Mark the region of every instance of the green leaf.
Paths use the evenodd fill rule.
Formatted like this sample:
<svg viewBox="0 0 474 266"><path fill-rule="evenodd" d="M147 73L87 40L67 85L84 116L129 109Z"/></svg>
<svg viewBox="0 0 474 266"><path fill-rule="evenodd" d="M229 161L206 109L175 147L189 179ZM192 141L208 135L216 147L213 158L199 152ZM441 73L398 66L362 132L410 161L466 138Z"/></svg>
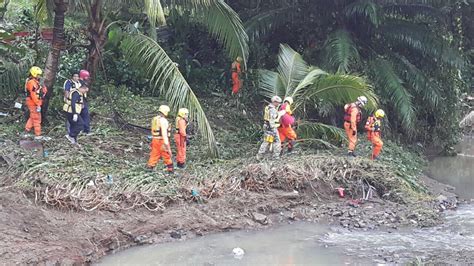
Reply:
<svg viewBox="0 0 474 266"><path fill-rule="evenodd" d="M240 55L243 59L244 68L246 68L249 52L248 42L249 40L240 18L236 12L222 0L210 0L210 4L201 9L202 13L198 19L208 30L225 48L232 60L233 60Z"/></svg>
<svg viewBox="0 0 474 266"><path fill-rule="evenodd" d="M370 0L359 0L347 6L344 11L345 15L350 18L355 18L360 17L365 18L369 21L376 27L380 26L379 10L379 6L372 1Z"/></svg>
<svg viewBox="0 0 474 266"><path fill-rule="evenodd" d="M430 81L428 77L418 68L413 64L405 57L397 54L394 54L392 58L394 63L396 64L396 70L401 77L409 83L411 87L415 90L417 94L422 96L423 100L428 102L432 109L436 108L442 96L441 93L441 88L435 83Z"/></svg>
<svg viewBox="0 0 474 266"><path fill-rule="evenodd" d="M451 66L462 68L466 65L465 59L456 51L448 45L446 41L439 37L435 37L434 33L427 26L419 25L410 22L392 21L380 27L380 33L393 43L402 45L409 48L419 52L424 56L432 58L436 61L439 61Z"/></svg>
<svg viewBox="0 0 474 266"><path fill-rule="evenodd" d="M286 6L284 7L278 8L262 12L258 14L246 21L244 25L246 31L250 38L250 40L254 41L259 38L274 31L276 29L280 27L285 25L294 18L294 11L297 9L293 6Z"/></svg>
<svg viewBox="0 0 474 266"><path fill-rule="evenodd" d="M280 52L278 58L279 64L277 69L280 76L285 87L285 92L284 96L295 95L294 90L302 80L306 77L310 70L309 66L303 59L301 55L285 44L280 44Z"/></svg>
<svg viewBox="0 0 474 266"><path fill-rule="evenodd" d="M336 142L341 142L346 140L346 135L344 130L340 128L334 126L328 125L322 123L318 123L312 122L304 121L298 126L298 130L297 130L299 138L304 139L315 139L313 138Z"/></svg>
<svg viewBox="0 0 474 266"><path fill-rule="evenodd" d="M346 73L350 72L350 66L360 61L359 54L356 46L351 37L349 32L345 30L338 30L329 36L326 42L325 47L326 60L327 64L330 68L335 70L339 73Z"/></svg>
<svg viewBox="0 0 474 266"><path fill-rule="evenodd" d="M309 86L305 92L305 97L312 99L315 103L320 100L326 103L329 103L333 105L343 105L355 101L360 96L366 96L368 100L368 104L364 107L368 110L374 110L377 106L377 97L370 86L365 80L364 78L352 75L336 74L329 74L324 76L320 76L313 85Z"/></svg>
<svg viewBox="0 0 474 266"><path fill-rule="evenodd" d="M196 121L200 132L203 138L207 140L209 151L211 155L216 156L218 155L216 143L214 135L206 116L200 103L196 96L178 68L158 43L149 37L139 34L135 34L126 37L122 44L123 51L130 62L143 69L146 75L150 80L150 85L168 100L170 106L175 112L179 108L185 107L189 109L190 113L190 119Z"/></svg>
<svg viewBox="0 0 474 266"><path fill-rule="evenodd" d="M412 102L412 96L404 86L402 81L393 68L390 62L385 59L377 58L370 62L370 70L377 86L380 90L382 94L381 96L388 100L395 110L400 118L403 127L407 132L412 133L414 129L415 113L415 108ZM387 119L391 119L389 115Z"/></svg>

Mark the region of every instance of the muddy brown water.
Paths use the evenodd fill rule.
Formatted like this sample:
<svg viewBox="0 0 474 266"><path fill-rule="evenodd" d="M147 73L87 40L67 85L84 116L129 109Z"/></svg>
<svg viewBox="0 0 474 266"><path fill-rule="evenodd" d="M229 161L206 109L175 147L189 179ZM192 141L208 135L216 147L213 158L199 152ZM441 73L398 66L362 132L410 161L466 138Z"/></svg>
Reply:
<svg viewBox="0 0 474 266"><path fill-rule="evenodd" d="M457 264L460 258L462 263L473 263L470 259L474 253L474 203L461 205L457 210L445 212L445 223L436 227L417 229L407 229L388 231L377 230L371 231L352 231L345 229L317 224L298 223L262 231L240 231L228 233L222 233L184 241L134 248L106 257L97 265L303 265L369 265L412 262L421 259L436 257L438 261ZM460 145L460 155L456 157L444 157L436 158L431 162L427 172L431 177L455 187L458 195L467 200L474 198L474 137L468 135ZM237 258L231 251L236 247L242 248L246 254Z"/></svg>

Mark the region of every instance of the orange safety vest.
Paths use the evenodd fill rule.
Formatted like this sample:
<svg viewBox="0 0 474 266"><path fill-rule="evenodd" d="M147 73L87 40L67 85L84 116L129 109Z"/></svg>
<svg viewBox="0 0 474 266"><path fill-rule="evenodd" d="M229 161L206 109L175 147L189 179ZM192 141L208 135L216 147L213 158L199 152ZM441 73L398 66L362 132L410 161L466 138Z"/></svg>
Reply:
<svg viewBox="0 0 474 266"><path fill-rule="evenodd" d="M37 105L42 105L42 101L46 95L47 91L46 87L41 87L40 83L37 79L30 77L26 80L25 85L26 101ZM33 83L33 84L30 88L29 84L30 84Z"/></svg>
<svg viewBox="0 0 474 266"><path fill-rule="evenodd" d="M179 122L182 118L186 123L186 129L187 127L189 123L188 124L188 119L186 119L182 117L177 117L176 119L175 128L176 134L180 134L179 129Z"/></svg>
<svg viewBox="0 0 474 266"><path fill-rule="evenodd" d="M371 115L367 120L366 125L365 123L365 128L367 131L369 141L374 136L380 136L381 130L381 120L376 118L374 115Z"/></svg>
<svg viewBox="0 0 474 266"><path fill-rule="evenodd" d="M361 116L361 110L355 103L351 103L351 104L346 105L345 109L344 120L346 122L351 122L351 113L353 108L357 108L358 110L357 119L356 117L356 122L358 123L360 122L362 117Z"/></svg>
<svg viewBox="0 0 474 266"><path fill-rule="evenodd" d="M153 138L157 138L159 139L163 137L163 133L161 129L160 116L157 116L152 119L152 126L151 130L152 136ZM171 128L172 127L168 126L167 133L168 137L172 136L171 135Z"/></svg>

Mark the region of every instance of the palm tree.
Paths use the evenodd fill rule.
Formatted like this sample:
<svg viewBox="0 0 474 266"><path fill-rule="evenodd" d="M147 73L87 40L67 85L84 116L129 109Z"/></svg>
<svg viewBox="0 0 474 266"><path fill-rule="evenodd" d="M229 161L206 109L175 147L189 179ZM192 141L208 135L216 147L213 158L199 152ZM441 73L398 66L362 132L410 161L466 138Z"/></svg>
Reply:
<svg viewBox="0 0 474 266"><path fill-rule="evenodd" d="M444 93L442 87L450 87L452 84L442 84L443 78L429 76L433 73L456 73L465 66L464 58L449 44L449 30L446 22L448 18L438 7L440 1L370 0L324 1L297 0L293 2L274 0L273 8L258 14L246 22L246 29L251 39L257 39L267 33L285 28L294 29L296 23L314 23L311 17L319 17L319 21L327 24L317 26L323 34L330 29L322 51L324 55L323 64L327 69L339 73L362 72L369 76L382 100L381 104L393 111L389 118L393 125L400 123L407 133L414 133L417 115L434 114L437 110ZM302 16L300 12L309 12L313 16ZM416 109L428 110L423 113ZM301 19L294 20L297 16Z"/></svg>
<svg viewBox="0 0 474 266"><path fill-rule="evenodd" d="M59 60L62 48L64 49L65 38L64 33L64 27L65 15L67 8L67 2L63 0L42 0L41 4L49 6L54 11L53 28L53 38L49 52L46 60L44 78L45 87L49 88L48 92L45 96L45 100L43 104L42 112L43 122L47 122L47 113L49 106L49 101L53 95L53 88L58 70L59 66Z"/></svg>
<svg viewBox="0 0 474 266"><path fill-rule="evenodd" d="M114 22L109 20L110 13L118 11L123 5L127 5L131 2L138 3L147 15L151 28L149 35L156 40L156 35L155 26L161 26L166 25L165 8L169 11L169 14L183 14L182 10L189 10L193 21L206 27L212 36L213 36L221 43L231 59L240 56L244 58L244 65L248 56L248 38L238 14L234 11L222 0L137 0L133 1L129 0L114 1L110 0L94 0L90 1L80 0L74 0L74 8L85 12L88 17L88 28L90 44L88 58L84 68L89 70L91 74L95 73L98 67L103 48L106 42L108 26ZM170 12L173 10L177 12Z"/></svg>
<svg viewBox="0 0 474 266"><path fill-rule="evenodd" d="M204 25L209 31L223 46L231 58L241 56L244 60L244 66L248 56L248 38L238 15L222 0L174 0L170 1L152 0L124 0L120 1L104 0L69 0L71 11L81 11L88 15L88 24L87 28L90 42L88 56L84 67L89 70L93 76L97 71L107 38L107 31L114 21L110 21L110 14L118 10L123 6L133 2L140 5L146 13L152 28L151 36L156 38L155 25L164 25L166 22L163 4L170 10L178 10L169 14L179 14L182 9L190 10L195 22ZM192 118L196 119L201 133L208 143L210 155L217 156L217 148L215 139L202 107L181 73L154 38L150 38L140 34L127 36L124 40L124 50L132 62L136 62L138 66L143 67L143 60L150 60L146 70L154 87L171 103L172 108L177 108L186 105L192 112ZM53 65L59 61L59 49L55 49L54 40L60 41L63 36L64 28L64 19L64 8L57 8L57 4L62 4L65 0L55 0L55 28L53 40L53 47L48 58L47 69L51 69L47 76L55 76L57 72L57 66ZM51 8L50 0L38 0L43 6Z"/></svg>
<svg viewBox="0 0 474 266"><path fill-rule="evenodd" d="M266 70L260 70L259 88L262 95L269 98L275 95L285 97L290 96L295 99L293 106L294 111L307 118L308 115L306 111L308 106L316 106L318 107L332 105L336 106L345 104L353 101L359 96L364 95L369 99L367 108L372 111L377 105L377 99L371 88L363 78L357 76L339 73L331 74L317 67L309 65L302 57L302 56L287 45L281 43L278 58L278 63L277 72ZM339 140L345 137L341 130L331 126L320 123L303 123L300 131L304 132L306 136L313 135L329 135Z"/></svg>

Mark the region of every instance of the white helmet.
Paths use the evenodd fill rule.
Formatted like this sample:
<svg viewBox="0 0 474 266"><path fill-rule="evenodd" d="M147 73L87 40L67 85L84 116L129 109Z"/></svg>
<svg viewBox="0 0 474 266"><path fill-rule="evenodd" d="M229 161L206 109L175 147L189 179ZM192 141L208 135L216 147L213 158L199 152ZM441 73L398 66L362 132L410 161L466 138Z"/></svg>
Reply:
<svg viewBox="0 0 474 266"><path fill-rule="evenodd" d="M289 97L285 97L283 101L286 102L287 102L291 105L292 105L294 101L293 102L293 98L288 96Z"/></svg>
<svg viewBox="0 0 474 266"><path fill-rule="evenodd" d="M271 98L271 102L276 102L281 103L282 101L282 99L278 96L274 96Z"/></svg>
<svg viewBox="0 0 474 266"><path fill-rule="evenodd" d="M360 106L365 106L363 105L367 104L368 100L365 96L359 96L357 99L357 101L362 105Z"/></svg>
<svg viewBox="0 0 474 266"><path fill-rule="evenodd" d="M161 112L164 116L168 116L168 115L170 111L170 107L166 105L161 105L159 108L159 112Z"/></svg>

